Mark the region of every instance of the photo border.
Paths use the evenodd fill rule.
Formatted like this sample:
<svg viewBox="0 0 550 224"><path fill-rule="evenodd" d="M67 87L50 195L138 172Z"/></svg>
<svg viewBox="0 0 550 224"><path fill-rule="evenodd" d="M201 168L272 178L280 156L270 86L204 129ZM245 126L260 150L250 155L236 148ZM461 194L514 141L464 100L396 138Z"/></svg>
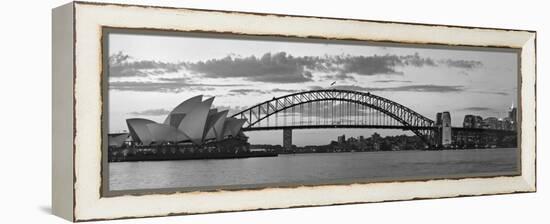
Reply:
<svg viewBox="0 0 550 224"><path fill-rule="evenodd" d="M255 184L246 184L211 186L155 188L139 189L109 190L109 183L108 141L109 121L108 105L109 99L109 38L109 34L143 35L173 37L213 38L220 39L285 42L300 43L341 44L353 46L367 46L394 47L420 49L456 50L482 52L495 52L514 53L517 57L516 103L520 100L519 94L521 90L519 84L521 62L519 57L521 48L499 47L457 46L403 43L372 41L308 38L285 36L232 34L212 32L191 32L156 29L104 27L102 29L102 91L101 95L103 108L102 115L102 179L101 189L102 197L110 197L128 195L167 194L201 191L215 191L224 190L228 191L243 190L258 190L268 188L294 188L304 186L321 186L378 183L439 180L450 179L504 177L521 175L521 154L519 134L522 120L518 120L518 143L516 147L517 159L517 170L513 172L491 172L468 174L439 175L416 177L391 177L369 178L344 178L325 181L278 182ZM518 111L522 110L518 106Z"/></svg>

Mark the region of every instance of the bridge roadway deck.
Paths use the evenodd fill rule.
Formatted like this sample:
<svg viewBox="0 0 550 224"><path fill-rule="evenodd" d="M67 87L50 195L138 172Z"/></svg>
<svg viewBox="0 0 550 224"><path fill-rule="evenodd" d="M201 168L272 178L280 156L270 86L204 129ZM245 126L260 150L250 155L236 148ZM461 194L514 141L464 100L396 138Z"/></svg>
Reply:
<svg viewBox="0 0 550 224"><path fill-rule="evenodd" d="M271 130L294 129L333 129L337 128L346 129L352 128L361 129L390 129L413 130L428 130L435 129L435 127L408 126L403 126L395 125L397 126L383 125L356 125L334 124L328 124L326 125L303 125L281 126L271 126L259 127L243 128L243 131L260 131Z"/></svg>
<svg viewBox="0 0 550 224"><path fill-rule="evenodd" d="M261 127L243 128L243 131L260 131L271 130L294 129L339 129L337 128L346 129L350 128L355 129L389 129L412 130L436 130L437 127L412 126L386 125L357 125L335 124L327 124L325 125L302 125L280 126L269 126ZM459 132L482 133L494 133L511 134L515 134L517 131L507 130L490 129L474 128L452 127L452 132Z"/></svg>

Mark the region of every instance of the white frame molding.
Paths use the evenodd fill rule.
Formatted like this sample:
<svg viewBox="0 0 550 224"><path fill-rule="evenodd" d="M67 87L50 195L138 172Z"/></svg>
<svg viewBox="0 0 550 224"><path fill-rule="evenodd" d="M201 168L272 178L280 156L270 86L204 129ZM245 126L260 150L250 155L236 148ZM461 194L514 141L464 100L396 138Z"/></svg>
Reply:
<svg viewBox="0 0 550 224"><path fill-rule="evenodd" d="M65 33L53 37L60 38L64 35L69 35L63 44L54 45L54 53L70 47L73 55L62 59L60 54L54 58L54 84L59 83L58 89L72 90L75 98L66 97L71 90L54 94L54 105L59 111L54 110L54 116L73 116L73 127L67 127L54 119L54 129L67 131L54 134L54 162L66 164L54 166L53 209L56 214L72 221L142 217L280 208L419 199L424 198L438 198L536 191L536 102L535 89L536 75L535 46L536 32L530 31L397 23L341 19L215 11L75 2L64 6L66 12L62 16L73 21L72 27L53 31ZM196 31L219 32L253 35L265 35L395 42L404 43L516 48L521 49L520 107L521 133L521 176L451 179L437 180L299 187L293 188L272 188L257 190L246 190L137 195L101 197L102 131L102 98L101 94L102 60L102 27L138 28L177 31ZM61 99L61 103L55 99L64 96L68 99ZM73 82L59 82L70 78Z"/></svg>

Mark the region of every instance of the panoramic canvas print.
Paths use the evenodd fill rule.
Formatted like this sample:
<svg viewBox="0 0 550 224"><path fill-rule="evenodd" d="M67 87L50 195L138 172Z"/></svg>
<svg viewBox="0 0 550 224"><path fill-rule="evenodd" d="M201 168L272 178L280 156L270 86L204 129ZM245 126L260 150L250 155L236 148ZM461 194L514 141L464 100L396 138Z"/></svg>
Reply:
<svg viewBox="0 0 550 224"><path fill-rule="evenodd" d="M109 191L172 189L184 190L219 189L358 183L515 175L520 174L518 138L518 50L499 48L482 48L328 40L151 31L143 32L120 29L104 32L104 122L106 141L104 167L106 184Z"/></svg>

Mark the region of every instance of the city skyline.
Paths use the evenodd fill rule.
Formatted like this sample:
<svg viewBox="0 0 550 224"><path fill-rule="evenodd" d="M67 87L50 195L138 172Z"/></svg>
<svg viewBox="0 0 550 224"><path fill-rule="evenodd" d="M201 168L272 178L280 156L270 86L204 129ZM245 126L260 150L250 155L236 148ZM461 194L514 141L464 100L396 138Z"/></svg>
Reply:
<svg viewBox="0 0 550 224"><path fill-rule="evenodd" d="M516 103L517 81L517 55L511 52L459 50L341 44L336 42L326 43L291 42L241 39L161 36L128 34L109 34L109 41L109 132L127 131L125 119L138 116L160 122L174 105L192 95L216 96L213 107L230 110L230 115L253 105L275 97L306 90L330 88L370 92L400 103L433 120L437 112L450 111L453 126L461 126L465 115L472 114L487 117L505 117L509 107ZM369 135L376 131L384 135L399 134L403 131L379 130L309 130L295 132L305 137L297 139L296 145L318 144L315 139L329 139L342 134L350 136ZM246 133L251 137L251 143L276 143L281 141L280 137L273 138L271 131Z"/></svg>

